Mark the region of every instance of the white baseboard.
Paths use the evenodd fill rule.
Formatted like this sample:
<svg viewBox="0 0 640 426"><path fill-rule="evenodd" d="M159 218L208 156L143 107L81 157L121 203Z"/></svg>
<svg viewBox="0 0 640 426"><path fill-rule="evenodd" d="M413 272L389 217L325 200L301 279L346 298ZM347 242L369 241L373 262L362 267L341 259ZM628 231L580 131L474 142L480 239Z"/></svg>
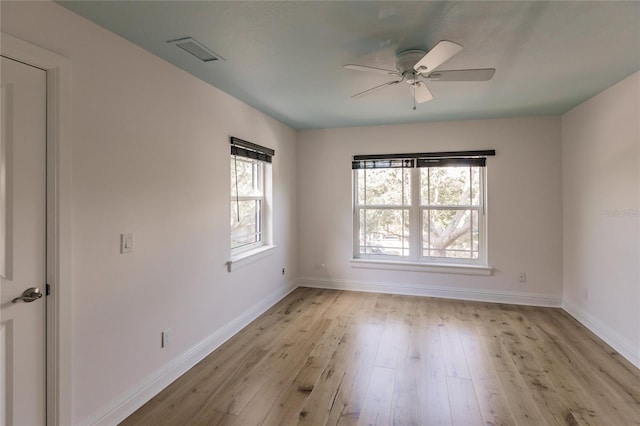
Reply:
<svg viewBox="0 0 640 426"><path fill-rule="evenodd" d="M634 344L602 322L594 316L579 306L574 304L570 301L564 300L563 305L564 310L596 335L610 346L622 356L637 367L640 368L640 347L634 346Z"/></svg>
<svg viewBox="0 0 640 426"><path fill-rule="evenodd" d="M303 277L298 279L299 286L344 290L421 296L476 301L502 303L548 307L562 307L562 302L561 296L530 293L495 291L476 289L443 287L400 283L386 283L331 279L312 277Z"/></svg>
<svg viewBox="0 0 640 426"><path fill-rule="evenodd" d="M268 298L252 306L246 311L174 360L158 371L150 376L139 385L131 389L109 404L102 410L80 424L110 426L118 424L147 402L154 396L238 332L259 316L298 287L294 282L288 286L280 289Z"/></svg>

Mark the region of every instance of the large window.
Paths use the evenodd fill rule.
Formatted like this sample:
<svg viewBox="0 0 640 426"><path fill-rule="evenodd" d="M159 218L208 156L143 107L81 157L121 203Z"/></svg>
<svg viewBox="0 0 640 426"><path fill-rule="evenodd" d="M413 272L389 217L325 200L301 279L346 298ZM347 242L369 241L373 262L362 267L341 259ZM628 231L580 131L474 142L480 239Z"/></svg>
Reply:
<svg viewBox="0 0 640 426"><path fill-rule="evenodd" d="M267 168L274 154L272 150L231 137L231 161L230 165L231 183L231 236L230 241L232 254L236 254L263 246L266 242L265 233L267 218L267 198L266 193L268 173Z"/></svg>
<svg viewBox="0 0 640 426"><path fill-rule="evenodd" d="M485 158L477 156L463 156L464 152L440 158L435 154L405 154L413 158L400 158L400 154L387 159L375 157L371 160L354 159L354 257L363 258L435 263L486 264L486 259ZM493 151L481 151L487 155L492 155Z"/></svg>

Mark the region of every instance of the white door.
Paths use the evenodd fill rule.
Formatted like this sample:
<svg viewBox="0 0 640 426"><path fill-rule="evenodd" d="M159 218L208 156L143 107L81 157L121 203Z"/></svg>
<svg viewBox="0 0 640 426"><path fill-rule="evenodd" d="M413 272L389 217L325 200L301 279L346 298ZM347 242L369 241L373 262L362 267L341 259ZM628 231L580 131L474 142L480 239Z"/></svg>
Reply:
<svg viewBox="0 0 640 426"><path fill-rule="evenodd" d="M46 415L46 305L44 296L46 281L46 71L3 57L0 66L1 103L0 148L0 374L0 425L45 425Z"/></svg>

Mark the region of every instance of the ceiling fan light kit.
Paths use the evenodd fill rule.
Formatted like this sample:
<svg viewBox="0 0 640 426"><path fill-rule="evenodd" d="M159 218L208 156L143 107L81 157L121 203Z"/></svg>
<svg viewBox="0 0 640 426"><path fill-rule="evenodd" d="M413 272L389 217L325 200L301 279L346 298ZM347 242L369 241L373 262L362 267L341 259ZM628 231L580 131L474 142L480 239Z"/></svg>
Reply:
<svg viewBox="0 0 640 426"><path fill-rule="evenodd" d="M343 66L344 68L359 71L382 74L396 77L396 80L391 81L355 94L350 97L358 98L388 87L404 82L408 83L413 94L414 102L413 110L417 109L415 103L423 103L434 99L425 82L438 81L446 82L463 81L487 81L492 78L495 72L495 68L477 69L445 70L434 72L438 67L461 51L464 47L450 41L442 40L434 48L427 52L420 50L408 50L398 53L395 61L396 71L362 65L348 64Z"/></svg>

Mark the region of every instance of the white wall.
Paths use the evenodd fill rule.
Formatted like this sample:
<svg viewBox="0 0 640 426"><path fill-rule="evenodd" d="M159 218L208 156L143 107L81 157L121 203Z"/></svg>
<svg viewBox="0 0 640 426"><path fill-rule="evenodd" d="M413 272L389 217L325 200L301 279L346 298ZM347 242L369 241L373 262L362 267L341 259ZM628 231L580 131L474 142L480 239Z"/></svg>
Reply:
<svg viewBox="0 0 640 426"><path fill-rule="evenodd" d="M71 59L72 69L73 211L73 424L85 424L100 418L195 346L244 314L274 301L290 289L297 274L295 131L143 50L55 4L47 2L2 2L2 31ZM228 274L225 264L229 257L229 136L232 135L276 149L273 167L275 253ZM119 255L119 233L135 232L135 253ZM172 328L171 346L160 349L161 329Z"/></svg>
<svg viewBox="0 0 640 426"><path fill-rule="evenodd" d="M559 304L562 290L561 164L560 117L530 118L505 119L303 131L298 134L299 185L298 192L300 266L301 284L322 285L345 288L389 291L542 304ZM489 277L452 274L377 270L353 268L349 261L352 257L352 184L351 161L353 155L363 154L469 150L496 149L497 155L488 159L488 258L495 272ZM518 283L518 272L527 273L527 284ZM314 266L325 263L326 270Z"/></svg>
<svg viewBox="0 0 640 426"><path fill-rule="evenodd" d="M575 108L562 116L564 272L564 298L565 308L640 367L640 71Z"/></svg>

